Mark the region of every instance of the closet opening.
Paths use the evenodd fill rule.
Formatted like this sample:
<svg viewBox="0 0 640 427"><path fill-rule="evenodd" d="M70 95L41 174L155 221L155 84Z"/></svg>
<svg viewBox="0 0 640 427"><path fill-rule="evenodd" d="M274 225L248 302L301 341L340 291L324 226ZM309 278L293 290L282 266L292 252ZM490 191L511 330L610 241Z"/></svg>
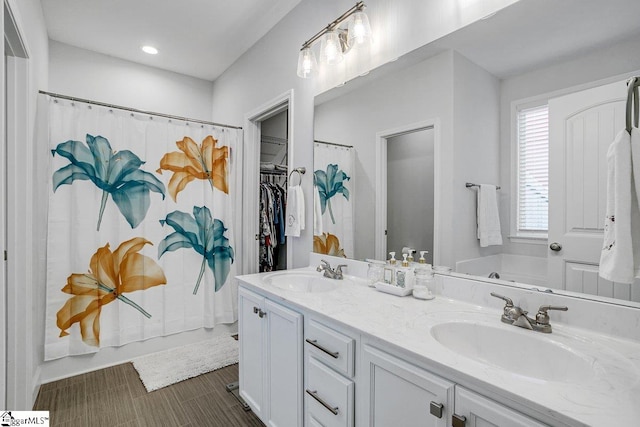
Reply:
<svg viewBox="0 0 640 427"><path fill-rule="evenodd" d="M287 269L287 239L285 235L285 212L288 181L288 108L261 122L260 153L260 189L259 212L259 252L258 256L259 272L282 270Z"/></svg>
<svg viewBox="0 0 640 427"><path fill-rule="evenodd" d="M289 90L245 115L244 133L243 194L243 239L241 252L243 256L243 274L281 270L292 265L292 255L291 246L284 235L284 225L286 194L293 162L294 144L293 131L293 90Z"/></svg>

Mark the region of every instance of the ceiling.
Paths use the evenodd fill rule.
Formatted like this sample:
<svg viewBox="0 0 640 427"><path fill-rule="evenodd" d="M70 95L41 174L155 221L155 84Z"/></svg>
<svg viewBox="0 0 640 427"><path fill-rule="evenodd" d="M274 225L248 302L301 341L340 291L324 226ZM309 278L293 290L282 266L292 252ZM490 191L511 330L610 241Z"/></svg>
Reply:
<svg viewBox="0 0 640 427"><path fill-rule="evenodd" d="M219 76L298 4L301 0L190 0L186 1L168 0L41 0L49 38L56 41L119 58L211 81ZM142 45L152 45L160 51L157 55L149 55L140 51Z"/></svg>
<svg viewBox="0 0 640 427"><path fill-rule="evenodd" d="M187 1L165 0L41 0L49 36L53 40L127 60L211 81L215 79L284 17L301 0L191 0ZM474 23L407 55L415 61L446 49L454 49L498 77L503 78L518 74L525 70L559 61L597 47L602 47L640 34L640 0L521 0L485 20ZM147 43L159 48L159 55L146 55L139 48Z"/></svg>

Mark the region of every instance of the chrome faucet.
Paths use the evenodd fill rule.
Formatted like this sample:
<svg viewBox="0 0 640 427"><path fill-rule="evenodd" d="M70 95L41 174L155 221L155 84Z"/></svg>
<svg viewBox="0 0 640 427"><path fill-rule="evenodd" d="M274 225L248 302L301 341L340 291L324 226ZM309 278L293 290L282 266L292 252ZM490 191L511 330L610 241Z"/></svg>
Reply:
<svg viewBox="0 0 640 427"><path fill-rule="evenodd" d="M515 306L510 298L491 292L491 296L504 300L505 304L501 318L502 322L527 329L545 333L551 333L552 331L548 314L548 310L554 310L567 311L569 307L563 306L558 306L544 305L540 306L536 315L535 319L527 316L528 312L523 310L519 306Z"/></svg>
<svg viewBox="0 0 640 427"><path fill-rule="evenodd" d="M319 272L324 272L323 275L325 277L338 280L343 280L343 275L342 268L348 266L345 264L341 264L336 267L335 270L331 268L330 264L326 260L321 260L321 264L315 269Z"/></svg>

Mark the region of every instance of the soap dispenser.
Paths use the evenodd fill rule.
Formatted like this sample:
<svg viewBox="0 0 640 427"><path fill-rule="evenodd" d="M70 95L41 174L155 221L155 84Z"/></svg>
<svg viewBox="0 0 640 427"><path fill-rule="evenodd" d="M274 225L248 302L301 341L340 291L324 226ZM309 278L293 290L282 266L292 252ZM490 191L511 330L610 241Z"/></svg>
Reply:
<svg viewBox="0 0 640 427"><path fill-rule="evenodd" d="M419 264L426 264L426 260L424 256L424 255L428 253L428 251L424 250L420 252Z"/></svg>
<svg viewBox="0 0 640 427"><path fill-rule="evenodd" d="M389 264L393 266L395 266L397 262L396 258L395 257L396 252L392 251L393 252L389 252L390 258L388 261Z"/></svg>
<svg viewBox="0 0 640 427"><path fill-rule="evenodd" d="M408 254L404 253L403 256L403 260L400 267L396 269L396 276L395 285L407 289L413 289L413 279L414 277L412 268L410 268L410 264L408 258Z"/></svg>

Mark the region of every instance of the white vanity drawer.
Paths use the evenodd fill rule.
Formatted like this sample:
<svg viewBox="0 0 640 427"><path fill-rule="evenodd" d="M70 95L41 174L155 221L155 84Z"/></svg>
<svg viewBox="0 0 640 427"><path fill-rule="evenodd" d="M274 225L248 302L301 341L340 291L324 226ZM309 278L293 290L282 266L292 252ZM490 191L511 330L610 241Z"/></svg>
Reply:
<svg viewBox="0 0 640 427"><path fill-rule="evenodd" d="M311 354L315 357L348 377L354 377L354 339L330 328L316 321L311 319L305 335L305 344Z"/></svg>
<svg viewBox="0 0 640 427"><path fill-rule="evenodd" d="M313 422L326 427L339 426L345 427L354 425L354 382L340 375L311 356L308 360L307 373L308 377L307 386L305 393L306 405L309 423Z"/></svg>

